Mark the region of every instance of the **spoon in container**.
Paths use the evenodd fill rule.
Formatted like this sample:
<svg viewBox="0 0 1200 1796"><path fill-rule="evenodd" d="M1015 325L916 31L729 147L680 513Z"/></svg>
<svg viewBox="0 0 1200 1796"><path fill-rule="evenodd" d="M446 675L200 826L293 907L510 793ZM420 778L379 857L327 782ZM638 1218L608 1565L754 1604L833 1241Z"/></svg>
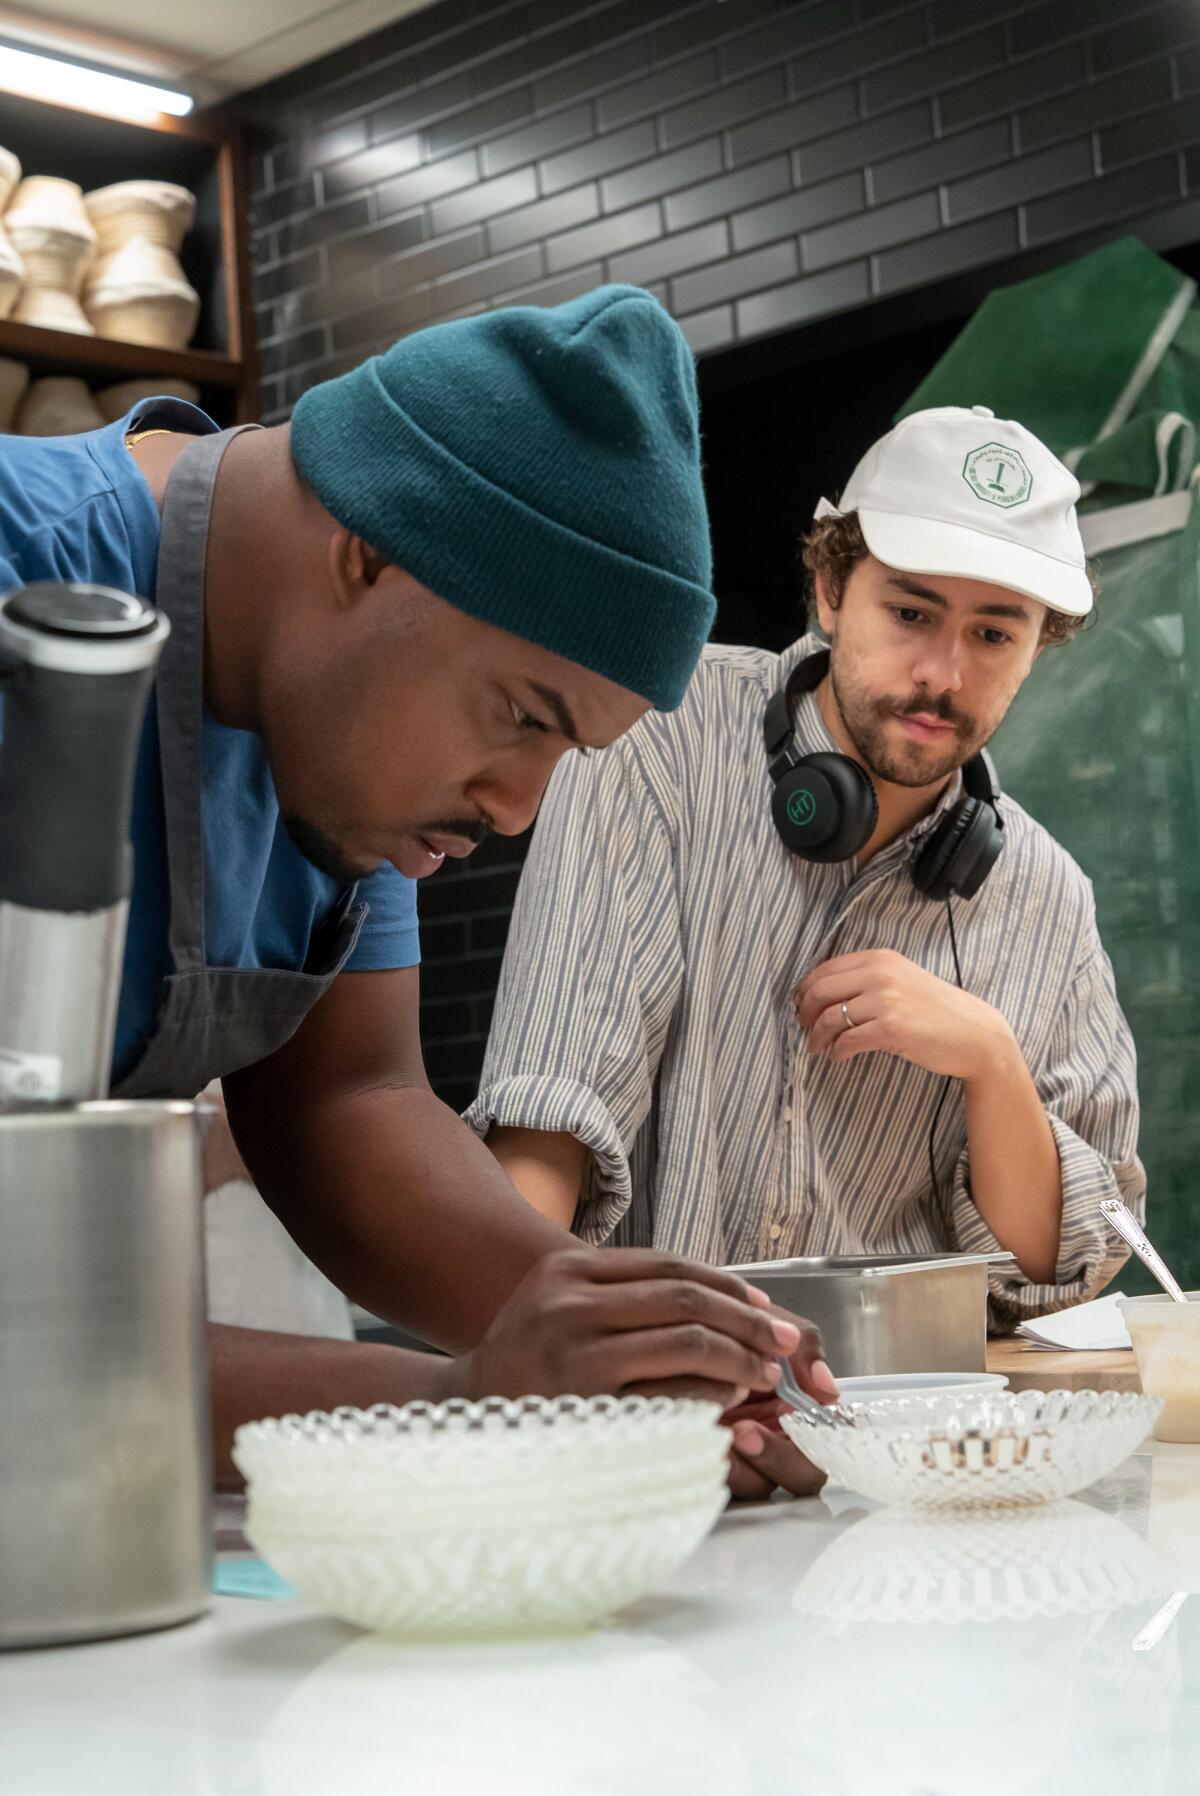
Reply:
<svg viewBox="0 0 1200 1796"><path fill-rule="evenodd" d="M1126 1241L1164 1290L1175 1302L1185 1304L1190 1301L1126 1205L1119 1199L1101 1200L1100 1210L1111 1225Z"/></svg>

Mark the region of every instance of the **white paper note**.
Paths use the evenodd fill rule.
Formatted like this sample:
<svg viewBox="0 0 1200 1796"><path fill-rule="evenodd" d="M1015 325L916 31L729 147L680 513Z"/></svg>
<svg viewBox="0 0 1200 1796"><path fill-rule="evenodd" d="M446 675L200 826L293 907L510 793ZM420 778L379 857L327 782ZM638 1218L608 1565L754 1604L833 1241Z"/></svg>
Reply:
<svg viewBox="0 0 1200 1796"><path fill-rule="evenodd" d="M1019 1324L1017 1334L1035 1346L1048 1349L1093 1350L1131 1349L1132 1343L1117 1303L1125 1295L1117 1290L1087 1303Z"/></svg>

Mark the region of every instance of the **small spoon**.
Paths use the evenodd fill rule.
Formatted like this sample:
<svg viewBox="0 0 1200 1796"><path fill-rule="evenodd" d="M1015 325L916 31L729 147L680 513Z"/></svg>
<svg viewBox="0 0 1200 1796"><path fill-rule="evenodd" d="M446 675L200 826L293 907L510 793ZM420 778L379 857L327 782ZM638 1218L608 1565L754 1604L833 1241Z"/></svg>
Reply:
<svg viewBox="0 0 1200 1796"><path fill-rule="evenodd" d="M818 1424L829 1427L857 1425L856 1416L839 1402L829 1405L819 1403L800 1388L789 1361L784 1358L781 1362L781 1374L776 1387L776 1394L783 1398L792 1407Z"/></svg>
<svg viewBox="0 0 1200 1796"><path fill-rule="evenodd" d="M1189 1300L1127 1206L1119 1199L1101 1200L1099 1208L1115 1230L1126 1240L1166 1293L1177 1303L1187 1304Z"/></svg>
<svg viewBox="0 0 1200 1796"><path fill-rule="evenodd" d="M1148 1651L1153 1649L1164 1636L1187 1598L1188 1592L1177 1591L1163 1603L1161 1607L1141 1631L1132 1639L1131 1646L1133 1651Z"/></svg>

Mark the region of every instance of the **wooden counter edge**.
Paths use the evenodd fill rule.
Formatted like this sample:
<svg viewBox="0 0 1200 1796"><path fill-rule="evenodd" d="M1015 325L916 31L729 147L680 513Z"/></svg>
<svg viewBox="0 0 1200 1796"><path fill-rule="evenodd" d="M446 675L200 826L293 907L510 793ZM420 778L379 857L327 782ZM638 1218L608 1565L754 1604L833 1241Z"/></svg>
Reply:
<svg viewBox="0 0 1200 1796"><path fill-rule="evenodd" d="M1007 1374L1011 1390L1088 1389L1139 1392L1141 1387L1133 1350L1091 1351L1041 1350L1026 1346L1019 1338L1007 1337L988 1341L987 1349L987 1371Z"/></svg>

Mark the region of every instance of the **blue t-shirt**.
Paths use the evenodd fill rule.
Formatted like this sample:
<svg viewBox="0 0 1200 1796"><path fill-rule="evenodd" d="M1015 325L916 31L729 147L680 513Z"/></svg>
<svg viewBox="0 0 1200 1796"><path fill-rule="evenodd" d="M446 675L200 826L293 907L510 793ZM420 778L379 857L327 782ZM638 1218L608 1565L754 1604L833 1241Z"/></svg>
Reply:
<svg viewBox="0 0 1200 1796"><path fill-rule="evenodd" d="M205 434L218 428L199 410L178 400L160 399L141 404L129 416L100 431L58 439L0 436L0 594L38 580L91 581L154 599L161 518L148 486L123 440L135 423ZM213 966L303 969L311 941L344 895L344 888L312 866L293 844L281 820L263 742L256 734L223 726L205 710L202 722L202 814L205 849L206 959ZM133 1068L155 1028L163 978L172 971L169 943L169 883L157 717L152 697L140 743L135 778L132 832L135 868L113 1061L114 1084ZM359 972L409 966L419 962L415 883L387 865L358 888L370 911L348 967Z"/></svg>

